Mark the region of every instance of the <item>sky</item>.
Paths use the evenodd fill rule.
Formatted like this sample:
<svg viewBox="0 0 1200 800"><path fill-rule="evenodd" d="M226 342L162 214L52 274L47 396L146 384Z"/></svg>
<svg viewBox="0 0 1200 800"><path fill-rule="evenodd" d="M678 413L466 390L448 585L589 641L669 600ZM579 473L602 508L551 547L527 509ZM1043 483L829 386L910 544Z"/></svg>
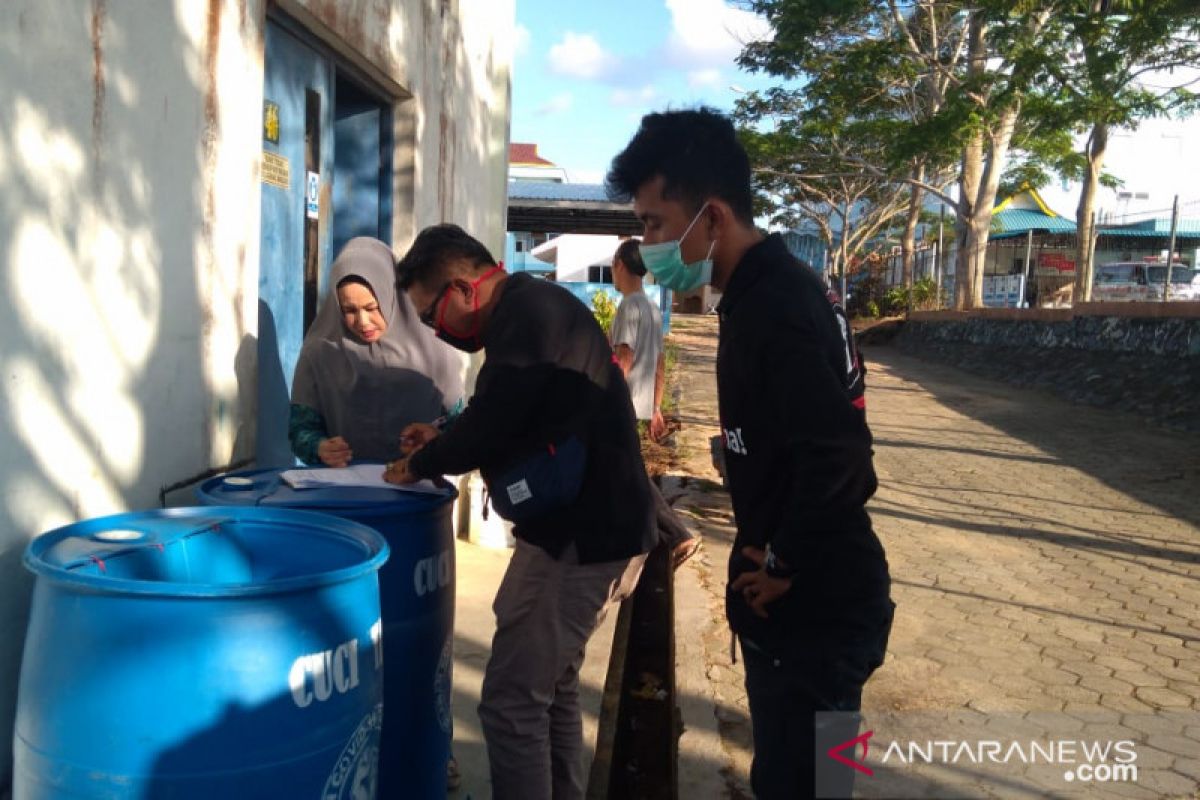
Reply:
<svg viewBox="0 0 1200 800"><path fill-rule="evenodd" d="M740 92L769 86L774 79L741 71L734 62L744 42L763 37L770 28L759 18L715 0L516 0L511 141L537 143L540 156L566 169L571 183L600 183L613 157L622 149L636 131L640 118L647 112L706 104L725 111L731 110Z"/></svg>

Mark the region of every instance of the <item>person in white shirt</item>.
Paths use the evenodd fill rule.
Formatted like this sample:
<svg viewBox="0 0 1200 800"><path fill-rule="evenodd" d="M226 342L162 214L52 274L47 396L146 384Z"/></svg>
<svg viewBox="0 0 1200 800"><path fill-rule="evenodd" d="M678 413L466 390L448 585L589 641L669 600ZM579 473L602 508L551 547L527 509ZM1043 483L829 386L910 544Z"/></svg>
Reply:
<svg viewBox="0 0 1200 800"><path fill-rule="evenodd" d="M661 410L664 381L663 328L661 313L655 304L650 301L643 289L643 278L646 272L639 250L639 240L630 238L619 245L612 259L612 283L623 296L614 317L610 337L615 357L629 386L637 420L647 423L650 440L658 442L666 435L666 425ZM671 548L673 566L678 567L698 551L701 541L681 523L655 484L651 481L659 538Z"/></svg>
<svg viewBox="0 0 1200 800"><path fill-rule="evenodd" d="M660 312L643 291L643 280L646 270L639 253L639 241L631 238L621 242L613 257L612 270L613 284L623 296L614 317L610 337L615 355L629 385L637 419L648 422L650 438L657 442L666 434L666 426L661 411L664 373L662 317Z"/></svg>

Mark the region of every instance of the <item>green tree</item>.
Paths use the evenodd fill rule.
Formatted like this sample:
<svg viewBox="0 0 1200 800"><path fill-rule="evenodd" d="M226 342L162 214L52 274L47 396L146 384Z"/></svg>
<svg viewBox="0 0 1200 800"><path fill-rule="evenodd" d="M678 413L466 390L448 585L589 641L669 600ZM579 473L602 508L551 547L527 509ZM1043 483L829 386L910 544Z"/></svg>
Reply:
<svg viewBox="0 0 1200 800"><path fill-rule="evenodd" d="M1194 68L1200 61L1200 10L1194 0L1078 0L1060 11L1062 24L1070 34L1071 50L1066 60L1046 64L1047 92L1060 99L1056 111L1067 120L1071 130L1086 134L1084 147L1061 165L1060 171L1083 180L1076 212L1078 241L1075 299L1090 300L1092 272L1091 241L1096 190L1103 181L1103 165L1112 129L1136 129L1140 121L1152 116L1192 114L1197 104L1197 95L1189 89L1189 78L1172 73L1179 68Z"/></svg>
<svg viewBox="0 0 1200 800"><path fill-rule="evenodd" d="M849 234L838 238L834 261L841 265L883 229L891 229L898 216L905 216L900 239L907 285L911 282L915 235L927 181L941 189L948 180L952 159L929 148L905 147L905 126L936 111L947 85L939 75L913 68L911 49L916 41L937 41L939 47L954 47L939 26L946 22L936 10L904 16L884 4L757 2L745 4L766 16L777 32L772 39L747 45L740 58L741 66L806 81L802 89L769 91L743 98L736 111L740 121L752 131L746 138L758 155L770 157L760 174L776 202L766 202L767 209L789 208L789 214L810 217L829 244L832 229ZM796 191L780 192L780 187L790 185Z"/></svg>
<svg viewBox="0 0 1200 800"><path fill-rule="evenodd" d="M1195 0L858 0L745 0L741 5L764 15L774 28L772 39L748 44L739 59L743 66L806 82L790 109L800 116L831 102L849 111L849 120L897 123L884 147L861 149L850 158L863 172L911 186L909 213L902 238L907 263L923 190L954 204L958 258L955 303L960 308L981 306L983 263L995 201L1002 183L1027 181L1051 169L1085 181L1079 207L1080 241L1086 245L1096 185L1105 181L1101 166L1110 127L1132 127L1145 116L1189 109L1196 99L1183 85L1150 92L1140 76L1197 61L1198 9ZM947 198L937 171L949 161L956 161L957 201ZM1089 133L1084 153L1074 148L1072 134Z"/></svg>
<svg viewBox="0 0 1200 800"><path fill-rule="evenodd" d="M1024 95L1036 68L1030 55L1041 43L1052 14L1042 8L1016 14L1032 4L982 0L972 4L939 0L850 0L844 3L821 0L750 0L745 4L771 21L775 33L772 40L752 43L742 52L741 64L780 76L804 78L806 102L796 105L798 113L810 113L811 106L833 98L856 119L892 126L888 143L877 153L866 149L852 159L861 171L911 186L904 238L909 252L922 201L921 191L932 192L956 209L959 249L957 304L964 306L982 303L980 276L991 213ZM953 201L930 175L957 160L959 197Z"/></svg>
<svg viewBox="0 0 1200 800"><path fill-rule="evenodd" d="M815 225L830 254L830 273L841 277L843 294L850 256L863 249L905 211L908 187L884 174L876 174L854 166L852 161L869 152L877 157L885 131L869 121L851 118L843 109L810 102L805 113L791 113L793 103L802 102L795 91L777 88L761 94L751 94L739 102L734 115L744 126L740 135L752 162L760 211L769 215L774 224L794 226L805 220ZM769 122L769 130L759 130L758 123Z"/></svg>

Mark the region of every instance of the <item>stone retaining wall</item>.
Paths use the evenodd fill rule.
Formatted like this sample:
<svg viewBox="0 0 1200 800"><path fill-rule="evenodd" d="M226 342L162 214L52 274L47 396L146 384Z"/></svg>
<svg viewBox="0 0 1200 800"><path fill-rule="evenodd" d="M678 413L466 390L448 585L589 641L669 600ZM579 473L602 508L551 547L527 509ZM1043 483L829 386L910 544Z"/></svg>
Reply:
<svg viewBox="0 0 1200 800"><path fill-rule="evenodd" d="M1169 317L1161 304L1085 304L1078 310L987 310L976 312L932 312L915 314L904 324L893 342L902 349L923 357L948 362L965 370L1022 386L1045 389L1076 402L1134 412L1150 423L1184 430L1200 430L1200 303L1172 304L1167 308L1178 313Z"/></svg>

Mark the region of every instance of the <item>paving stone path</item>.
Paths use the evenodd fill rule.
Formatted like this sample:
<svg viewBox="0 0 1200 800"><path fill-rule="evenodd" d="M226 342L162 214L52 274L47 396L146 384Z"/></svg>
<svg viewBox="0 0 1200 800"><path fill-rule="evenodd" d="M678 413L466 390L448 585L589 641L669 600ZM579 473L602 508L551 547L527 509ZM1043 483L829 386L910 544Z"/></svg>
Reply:
<svg viewBox="0 0 1200 800"><path fill-rule="evenodd" d="M1200 784L1200 434L1160 431L1127 414L1077 406L1039 392L990 381L886 347L868 350L868 414L875 440L880 489L870 509L891 563L898 613L887 662L867 685L863 711L897 730L930 732L952 712L973 725L1038 737L1136 737L1138 780L1055 786L1061 796L1194 797ZM685 731L680 748L681 796L749 797L748 768L752 748L740 665L731 662L722 606L725 566L733 533L730 503L709 463L707 438L717 433L715 390L716 317L675 316L672 339L681 346L678 385L684 428L677 436L681 464L668 488L682 514L704 535L706 550L677 574L677 660ZM857 784L864 796L901 796L910 791L960 797L971 780L973 796L1035 796L1016 769L1008 780L978 768L916 782L911 772L890 768Z"/></svg>

